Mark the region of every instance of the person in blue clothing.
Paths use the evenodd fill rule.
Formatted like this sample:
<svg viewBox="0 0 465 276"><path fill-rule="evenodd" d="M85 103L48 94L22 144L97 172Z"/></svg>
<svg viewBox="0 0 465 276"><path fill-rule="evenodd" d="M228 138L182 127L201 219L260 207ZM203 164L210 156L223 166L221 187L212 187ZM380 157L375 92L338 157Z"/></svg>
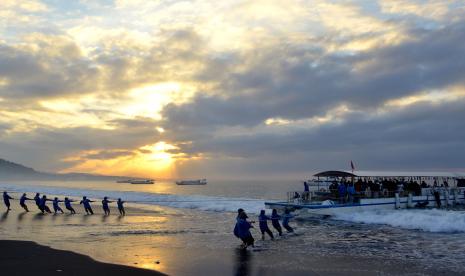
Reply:
<svg viewBox="0 0 465 276"><path fill-rule="evenodd" d="M71 204L71 202L74 202L74 200L71 200L67 197L66 196L64 201L65 205L65 208L70 211L71 214L76 214L75 210L74 209Z"/></svg>
<svg viewBox="0 0 465 276"><path fill-rule="evenodd" d="M84 196L82 200L81 199L80 204L83 204L86 214L89 214L89 212L92 216L94 214L90 204L90 202L95 202L86 198L88 197Z"/></svg>
<svg viewBox="0 0 465 276"><path fill-rule="evenodd" d="M276 209L274 209L273 208L271 217L272 225L278 232L280 237L281 235L282 237L282 229L279 221L281 218L280 214L279 216Z"/></svg>
<svg viewBox="0 0 465 276"><path fill-rule="evenodd" d="M40 197L39 209L40 209L42 213L48 212L46 213L51 213L51 210L50 209L46 204L47 201L53 201L49 199L47 199L46 195L43 195L41 199Z"/></svg>
<svg viewBox="0 0 465 276"><path fill-rule="evenodd" d="M341 204L345 203L346 191L346 187L344 183L342 182L341 182L338 187L339 200Z"/></svg>
<svg viewBox="0 0 465 276"><path fill-rule="evenodd" d="M246 220L248 217L245 212L241 212L243 213L240 213L239 218L237 222L238 226L238 234L239 238L243 241L244 245L243 244L242 248L245 249L249 246L255 247L254 246L254 239L250 231L250 228L253 228L252 224Z"/></svg>
<svg viewBox="0 0 465 276"><path fill-rule="evenodd" d="M29 197L28 199L26 193L23 193L23 194L20 199L20 206L27 212L29 212L27 205L25 203L26 200L31 200Z"/></svg>
<svg viewBox="0 0 465 276"><path fill-rule="evenodd" d="M237 211L236 222L233 232L236 237L242 240L239 234L239 222L241 213L245 211L241 208L240 207ZM244 243L240 246L244 246L246 244Z"/></svg>
<svg viewBox="0 0 465 276"><path fill-rule="evenodd" d="M63 202L64 201L60 200L56 197L55 197L52 203L54 211L54 215L55 214L58 212L64 213L62 209L61 208L60 206L59 208L59 202Z"/></svg>
<svg viewBox="0 0 465 276"><path fill-rule="evenodd" d="M120 215L123 216L125 215L125 210L123 205L125 202L126 201L122 201L121 198L118 198L117 203L117 205Z"/></svg>
<svg viewBox="0 0 465 276"><path fill-rule="evenodd" d="M36 205L42 213L44 212L41 207L41 203L40 205L41 202L40 193L36 193L35 197L34 195L34 200L36 204Z"/></svg>
<svg viewBox="0 0 465 276"><path fill-rule="evenodd" d="M265 232L270 236L271 240L274 240L274 238L273 234L269 228L267 222L267 220L271 220L271 218L267 216L266 217L265 210L261 210L259 217L258 216L259 222L259 227L262 234L262 240L265 240Z"/></svg>
<svg viewBox="0 0 465 276"><path fill-rule="evenodd" d="M309 190L309 186L307 182L308 181L304 181L304 193L302 197L303 200L307 200L309 199L309 195L310 191Z"/></svg>
<svg viewBox="0 0 465 276"><path fill-rule="evenodd" d="M3 193L3 198L5 206L6 204L7 210L8 211L10 211L11 210L10 205L10 199L14 199L12 197L11 198L5 190Z"/></svg>
<svg viewBox="0 0 465 276"><path fill-rule="evenodd" d="M350 205L351 204L354 203L354 197L356 193L355 188L353 184L349 184L349 186L347 188L347 192L349 200Z"/></svg>
<svg viewBox="0 0 465 276"><path fill-rule="evenodd" d="M288 233L290 233L294 232L294 230L289 224L290 219L294 217L295 216L289 213L291 212L287 209L286 208L285 213L283 216L283 223L282 223L284 228L286 229Z"/></svg>
<svg viewBox="0 0 465 276"><path fill-rule="evenodd" d="M108 203L110 203L113 201L109 201L108 198L109 197L104 197L104 199L102 201L102 207L105 215L110 215L110 209Z"/></svg>

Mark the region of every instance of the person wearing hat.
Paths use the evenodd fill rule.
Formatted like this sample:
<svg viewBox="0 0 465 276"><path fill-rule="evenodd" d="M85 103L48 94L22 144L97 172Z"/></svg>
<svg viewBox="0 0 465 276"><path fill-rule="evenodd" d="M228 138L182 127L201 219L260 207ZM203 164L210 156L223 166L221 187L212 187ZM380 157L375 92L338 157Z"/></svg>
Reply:
<svg viewBox="0 0 465 276"><path fill-rule="evenodd" d="M250 231L251 227L252 229L253 227L250 221L249 223L247 220L248 217L245 212L241 212L239 216L238 223L237 221L238 227L238 234L239 238L243 241L244 245L243 244L242 248L245 249L249 246L255 247L254 246L254 239Z"/></svg>

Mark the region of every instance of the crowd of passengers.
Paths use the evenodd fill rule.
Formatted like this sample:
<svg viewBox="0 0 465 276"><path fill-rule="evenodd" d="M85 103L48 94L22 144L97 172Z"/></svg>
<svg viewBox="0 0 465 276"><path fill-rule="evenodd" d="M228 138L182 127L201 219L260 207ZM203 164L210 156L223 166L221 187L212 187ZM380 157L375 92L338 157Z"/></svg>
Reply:
<svg viewBox="0 0 465 276"><path fill-rule="evenodd" d="M396 193L400 193L401 195L410 194L417 196L421 195L421 188L432 188L424 180L419 183L415 180L410 180L408 181L396 179L371 180L359 179L354 183L348 180L343 180L338 183L337 181L333 181L329 187L330 193L332 199L338 199L340 203L353 203L356 199L361 197L368 198L375 198L388 196L392 196ZM448 187L447 181L444 181L442 185L438 185L437 181L434 181L433 188L438 187Z"/></svg>

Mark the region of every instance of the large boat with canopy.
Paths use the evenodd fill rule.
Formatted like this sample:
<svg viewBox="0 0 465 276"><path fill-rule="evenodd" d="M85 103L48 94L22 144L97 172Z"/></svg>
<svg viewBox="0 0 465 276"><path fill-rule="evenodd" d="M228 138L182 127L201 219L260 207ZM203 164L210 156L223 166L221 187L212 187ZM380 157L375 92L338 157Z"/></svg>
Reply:
<svg viewBox="0 0 465 276"><path fill-rule="evenodd" d="M335 215L342 212L357 212L367 210L413 208L444 208L457 209L465 206L465 173L433 172L389 172L359 171L355 172L343 171L324 171L313 175L315 179L304 181L305 189L287 192L287 200L272 202L265 202L266 207L272 209L296 211L300 214Z"/></svg>

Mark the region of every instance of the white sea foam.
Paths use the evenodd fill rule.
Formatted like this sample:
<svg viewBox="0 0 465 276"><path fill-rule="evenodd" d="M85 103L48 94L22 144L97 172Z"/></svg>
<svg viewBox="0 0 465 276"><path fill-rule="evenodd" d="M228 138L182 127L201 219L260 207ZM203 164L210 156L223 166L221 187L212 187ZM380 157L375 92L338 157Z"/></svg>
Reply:
<svg viewBox="0 0 465 276"><path fill-rule="evenodd" d="M77 198L85 196L91 199L101 199L106 196L112 199L122 198L126 202L132 203L165 206L179 208L196 209L205 211L226 212L236 212L238 208L242 208L251 213L259 213L260 209L264 209L264 200L245 198L232 198L197 195L179 195L151 193L123 191L115 191L73 188L65 187L36 186L13 184L1 184L0 188L10 192L14 198L19 198L18 193L28 193L29 198L37 192L48 195L65 196Z"/></svg>
<svg viewBox="0 0 465 276"><path fill-rule="evenodd" d="M427 210L388 210L366 211L343 214L338 214L335 219L360 223L375 224L383 224L408 229L416 229L431 232L465 232L465 212L461 211L453 211L433 209L429 209Z"/></svg>

